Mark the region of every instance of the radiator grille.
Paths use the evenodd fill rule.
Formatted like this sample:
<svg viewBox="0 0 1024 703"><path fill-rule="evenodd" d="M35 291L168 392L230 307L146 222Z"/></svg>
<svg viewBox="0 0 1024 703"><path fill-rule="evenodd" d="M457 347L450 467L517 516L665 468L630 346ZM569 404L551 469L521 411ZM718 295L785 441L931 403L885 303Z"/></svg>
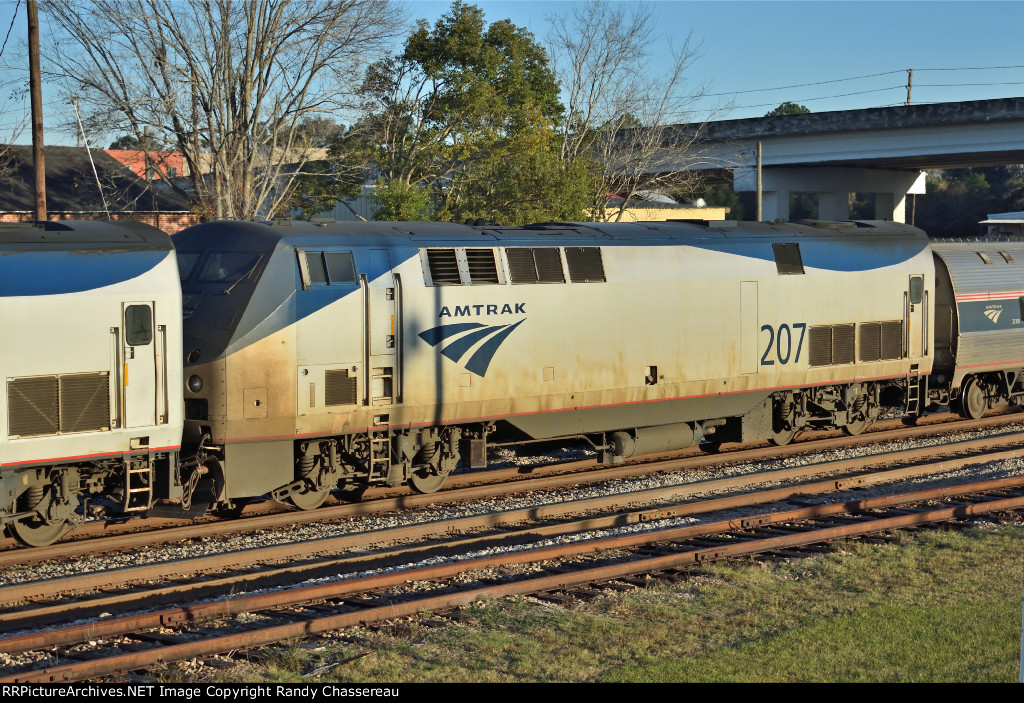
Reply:
<svg viewBox="0 0 1024 703"><path fill-rule="evenodd" d="M465 249L471 284L492 283L499 283L499 279L493 249L473 248Z"/></svg>
<svg viewBox="0 0 1024 703"><path fill-rule="evenodd" d="M533 259L532 250L525 248L510 248L505 251L509 266L509 271L512 283L537 283L537 274Z"/></svg>
<svg viewBox="0 0 1024 703"><path fill-rule="evenodd" d="M808 349L810 366L827 366L831 364L832 354L832 338L830 326L812 326L809 330L809 347Z"/></svg>
<svg viewBox="0 0 1024 703"><path fill-rule="evenodd" d="M348 369L338 369L325 371L325 406L353 405L357 403L357 377L349 377Z"/></svg>
<svg viewBox="0 0 1024 703"><path fill-rule="evenodd" d="M8 400L9 436L32 436L57 434L59 430L59 416L58 412L59 382L56 376L15 379L8 382Z"/></svg>
<svg viewBox="0 0 1024 703"><path fill-rule="evenodd" d="M850 323L840 325L824 325L811 327L809 331L809 366L824 366L848 364L854 362L855 350L855 326Z"/></svg>
<svg viewBox="0 0 1024 703"><path fill-rule="evenodd" d="M549 248L510 248L506 251L512 283L561 283L565 281L559 250L555 247Z"/></svg>
<svg viewBox="0 0 1024 703"><path fill-rule="evenodd" d="M565 247L565 254L569 272L570 281L575 283L580 282L602 282L606 281L600 247Z"/></svg>
<svg viewBox="0 0 1024 703"><path fill-rule="evenodd" d="M60 377L60 431L66 433L108 430L110 422L109 393L109 379L106 373L66 375Z"/></svg>
<svg viewBox="0 0 1024 703"><path fill-rule="evenodd" d="M45 376L14 379L8 382L8 435L24 437L110 430L109 385L109 374L105 373L71 374L60 376Z"/></svg>
<svg viewBox="0 0 1024 703"><path fill-rule="evenodd" d="M427 253L432 285L459 285L461 280L455 249L428 249Z"/></svg>
<svg viewBox="0 0 1024 703"><path fill-rule="evenodd" d="M878 361L881 357L881 323L877 322L872 322L868 323L860 323L859 328L860 339L859 346L859 360L862 362L871 362Z"/></svg>
<svg viewBox="0 0 1024 703"><path fill-rule="evenodd" d="M880 323L881 329L881 358L886 360L893 359L899 359L903 357L903 325L902 321L886 321Z"/></svg>
<svg viewBox="0 0 1024 703"><path fill-rule="evenodd" d="M837 325L832 327L832 365L849 364L854 362L855 348L855 327L852 323L851 324Z"/></svg>
<svg viewBox="0 0 1024 703"><path fill-rule="evenodd" d="M565 282L561 259L558 248L541 248L533 250L537 268L539 282L544 283L561 283Z"/></svg>

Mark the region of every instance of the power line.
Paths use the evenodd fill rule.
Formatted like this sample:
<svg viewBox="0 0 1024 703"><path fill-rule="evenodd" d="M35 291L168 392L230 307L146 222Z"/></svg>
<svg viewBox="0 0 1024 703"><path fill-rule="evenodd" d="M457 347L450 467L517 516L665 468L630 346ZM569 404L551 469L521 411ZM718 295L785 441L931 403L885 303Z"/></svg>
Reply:
<svg viewBox="0 0 1024 703"><path fill-rule="evenodd" d="M904 73L906 70L897 70L882 73L823 81L770 88L766 88L727 92L721 93L707 94L706 97L721 97L726 96L762 92L766 92L796 88L816 86L875 77Z"/></svg>
<svg viewBox="0 0 1024 703"><path fill-rule="evenodd" d="M776 87L733 91L707 94L706 97L723 97L733 95L739 95L762 92L768 92L813 86L824 85L905 73L907 69L900 69L891 71L822 81ZM992 66L988 67L930 68L914 69L916 71L942 71L946 72L953 71L1003 70L1024 69L1024 66ZM962 86L983 85L1001 85L993 83L994 84L957 84ZM1015 85L1015 83L1006 83L1006 85Z"/></svg>
<svg viewBox="0 0 1024 703"><path fill-rule="evenodd" d="M7 43L14 25L20 6L21 0L18 0L15 9L9 28L6 35L2 46L0 46L0 57L2 55Z"/></svg>
<svg viewBox="0 0 1024 703"><path fill-rule="evenodd" d="M801 99L790 101L800 104L807 102L811 102L839 98L897 90L904 90L906 86L900 85L884 88L876 89L812 98ZM765 107L777 107L779 103L773 102L772 103L738 106L732 109L738 110Z"/></svg>

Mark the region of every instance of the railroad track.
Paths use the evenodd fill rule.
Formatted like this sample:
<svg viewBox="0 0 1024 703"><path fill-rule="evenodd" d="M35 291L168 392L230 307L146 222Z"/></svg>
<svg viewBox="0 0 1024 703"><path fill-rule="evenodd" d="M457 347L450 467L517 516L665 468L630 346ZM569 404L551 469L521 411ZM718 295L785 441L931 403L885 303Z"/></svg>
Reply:
<svg viewBox="0 0 1024 703"><path fill-rule="evenodd" d="M338 558L337 551L368 536L353 535L303 548L309 554L327 554L319 559L136 591L26 607L24 600L92 590L100 580L116 590L156 575L131 569L117 575L82 576L49 584L27 584L0 589L0 602L16 603L18 609L0 615L0 629L13 634L0 641L0 651L11 653L61 648L61 658L74 657L69 648L88 641L117 643L106 651L89 653L90 661L38 668L23 665L4 673L9 681L64 681L85 679L151 664L239 649L428 610L446 610L481 598L530 593L553 599L572 597L564 589L590 590L612 578L641 583L651 574L672 574L715 559L795 548L823 541L1024 507L1024 476L907 491L897 495L850 499L849 489L935 475L971 465L1022 457L1019 437L1003 437L994 451L992 438L957 444L962 456L940 459L950 447L890 453L871 462L903 463L897 468L863 474L863 465L832 466L833 478L752 490L752 485L804 479L826 471L824 466L783 469L766 475L727 478L627 495L598 498L440 523L401 529L416 535L487 528L487 532ZM452 578L487 569L509 569L513 564L528 569L528 574L454 588ZM245 596L236 594L341 573L352 577ZM87 618L82 624L39 632L17 632L43 623L69 620ZM250 551L236 556L236 567L247 559L270 562L285 555ZM733 490L731 494L681 502L679 497ZM939 508L922 503L956 497L959 502ZM163 579L182 574L180 564L164 568ZM545 545L553 537L576 539L570 545ZM712 516L700 524L678 524L699 514ZM380 542L403 538L398 531L373 537ZM559 559L555 574L535 565ZM516 529L497 529L530 518L534 522ZM237 619L243 613L254 621L241 630ZM504 547L498 555L477 555L498 545ZM597 510L605 513L572 519L567 516ZM446 560L441 566L423 564L442 555ZM779 501L818 503L794 508ZM643 509L623 510L629 503L647 503ZM402 587L412 580L425 585L413 590ZM718 518L724 512L741 510L745 513ZM211 563L196 570L227 568ZM382 575L374 570L405 567ZM300 545L288 545L293 557ZM189 606L161 606L175 601Z"/></svg>
<svg viewBox="0 0 1024 703"><path fill-rule="evenodd" d="M818 433L815 439L780 447L757 445L709 455L694 449L661 457L646 457L635 462L609 467L598 465L595 460L574 461L525 468L521 467L453 475L441 493L425 495L393 490L375 489L362 502L334 504L311 512L277 509L231 520L207 520L184 524L180 521L154 520L152 529L97 524L83 529L80 538L38 548L16 547L13 540L0 540L0 566L23 565L95 553L107 553L201 538L223 537L261 530L275 530L303 524L322 523L401 510L411 510L521 492L540 491L666 472L679 472L812 454L828 449L852 448L884 443L925 438L961 431L997 429L1024 422L1024 414L1010 412L976 421L955 420L949 415L932 415L920 426L907 427L897 420L878 423L878 430L851 438L835 433Z"/></svg>

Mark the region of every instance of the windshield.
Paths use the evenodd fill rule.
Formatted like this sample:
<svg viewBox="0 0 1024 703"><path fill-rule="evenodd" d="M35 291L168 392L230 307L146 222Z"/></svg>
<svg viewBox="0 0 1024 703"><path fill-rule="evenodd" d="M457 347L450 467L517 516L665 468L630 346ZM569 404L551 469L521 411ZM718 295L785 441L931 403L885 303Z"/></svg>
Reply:
<svg viewBox="0 0 1024 703"><path fill-rule="evenodd" d="M199 273L198 282L237 282L241 279L255 272L261 257L260 253L250 252L211 252L207 257Z"/></svg>

